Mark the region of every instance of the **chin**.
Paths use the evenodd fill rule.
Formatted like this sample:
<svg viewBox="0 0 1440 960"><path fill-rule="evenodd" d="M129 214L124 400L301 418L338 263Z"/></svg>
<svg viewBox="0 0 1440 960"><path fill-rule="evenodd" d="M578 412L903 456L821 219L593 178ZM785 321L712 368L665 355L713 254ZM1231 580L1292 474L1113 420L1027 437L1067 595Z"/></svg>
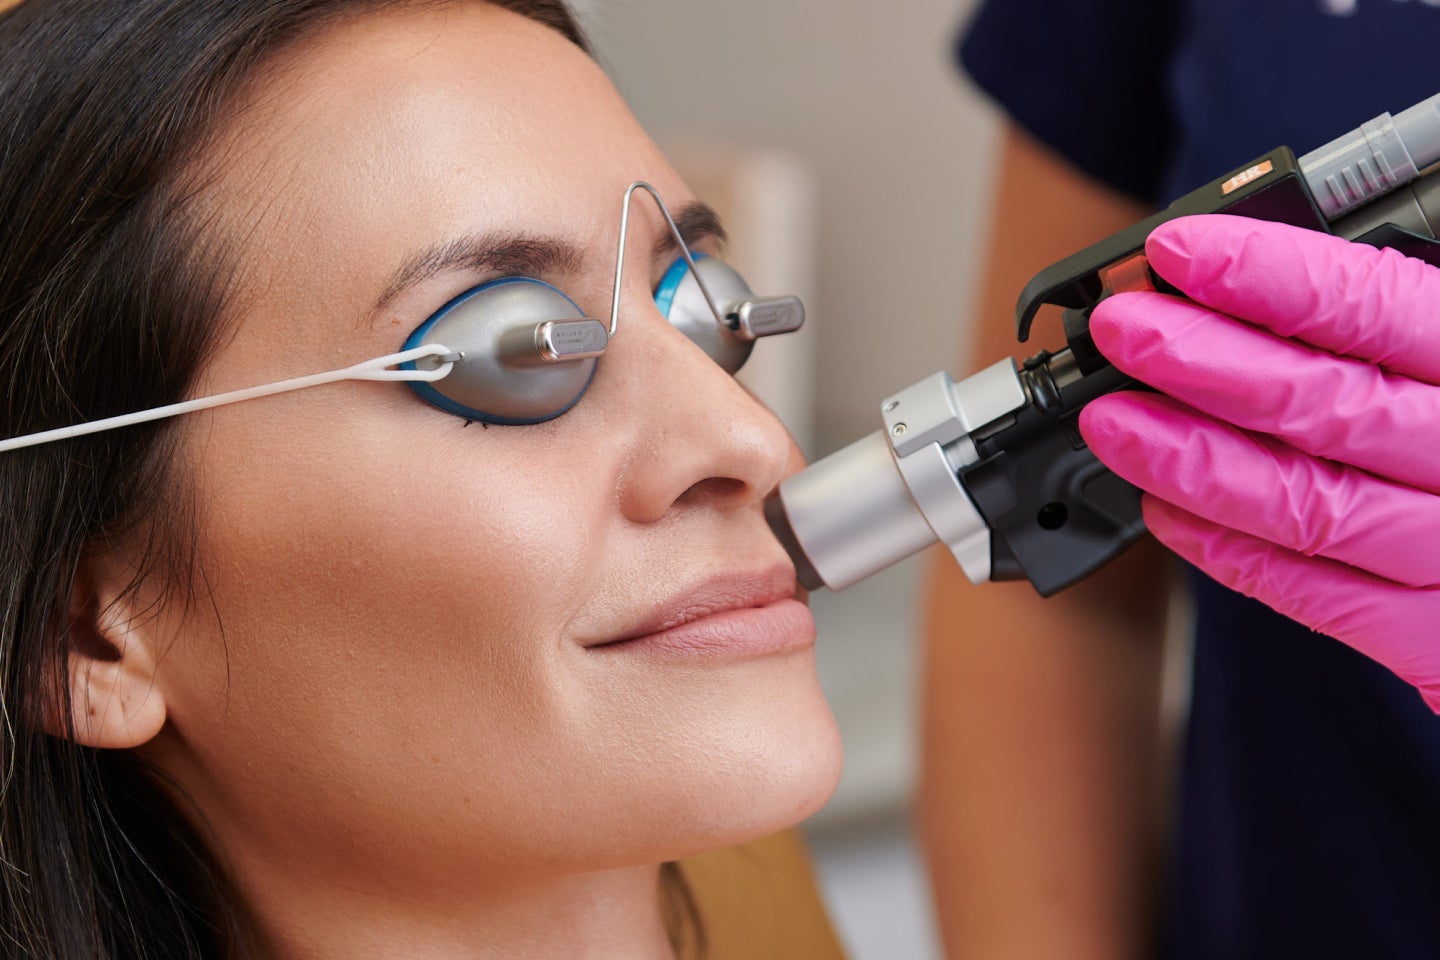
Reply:
<svg viewBox="0 0 1440 960"><path fill-rule="evenodd" d="M767 717L762 710L740 719L731 727L732 738L707 751L709 761L687 791L690 810L676 813L680 840L664 859L675 859L733 845L766 836L800 823L824 806L838 786L842 765L841 741L834 717L819 691L816 681L810 691L792 693L782 709Z"/></svg>

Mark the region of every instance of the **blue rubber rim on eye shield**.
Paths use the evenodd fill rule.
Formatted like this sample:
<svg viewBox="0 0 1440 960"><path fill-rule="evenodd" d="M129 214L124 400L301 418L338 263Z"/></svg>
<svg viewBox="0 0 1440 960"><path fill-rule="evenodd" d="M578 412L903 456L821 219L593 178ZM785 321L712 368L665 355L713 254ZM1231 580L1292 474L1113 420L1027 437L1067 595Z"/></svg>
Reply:
<svg viewBox="0 0 1440 960"><path fill-rule="evenodd" d="M655 291L655 301L658 311L668 320L678 288L690 270L683 256L678 257L663 276ZM704 259L709 259L707 254L692 252L692 256L697 263Z"/></svg>
<svg viewBox="0 0 1440 960"><path fill-rule="evenodd" d="M569 403L552 413L536 418L512 418L489 413L468 407L441 394L432 383L424 381L407 381L407 385L428 402L440 409L470 421L507 426L535 425L554 419L569 411L587 392L595 374L596 364L585 384ZM418 347L431 328L453 309L474 296L489 289L509 284L524 283L539 285L557 293L573 306L579 315L583 317L583 311L563 291L543 281L525 277L505 277L490 281L464 291L439 308L408 337L402 349ZM415 361L408 361L397 365L401 369L416 370Z"/></svg>

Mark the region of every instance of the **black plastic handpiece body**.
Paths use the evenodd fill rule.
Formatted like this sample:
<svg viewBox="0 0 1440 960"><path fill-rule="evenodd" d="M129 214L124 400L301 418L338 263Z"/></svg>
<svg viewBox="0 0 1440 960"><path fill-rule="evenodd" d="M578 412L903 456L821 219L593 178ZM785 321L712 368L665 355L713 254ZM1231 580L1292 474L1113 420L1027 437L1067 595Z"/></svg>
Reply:
<svg viewBox="0 0 1440 960"><path fill-rule="evenodd" d="M1138 490L1105 468L1083 443L1077 424L1080 411L1091 399L1117 390L1144 387L1109 364L1089 335L1089 314L1103 298L1123 290L1152 289L1178 294L1151 271L1143 256L1146 237L1167 220L1195 214L1226 213L1324 231L1377 246L1389 246L1440 267L1440 246L1434 226L1440 225L1440 166L1432 167L1410 183L1330 224L1324 219L1290 148L1281 148L1177 200L1166 209L1039 272L1022 292L1016 311L1018 340L1026 341L1039 308L1048 304L1062 308L1067 347L1053 354L1045 351L1026 361L1019 372L1027 404L972 436L980 459L962 470L958 478L991 530L991 580L1029 579L1040 594L1047 597L1104 566L1145 533Z"/></svg>

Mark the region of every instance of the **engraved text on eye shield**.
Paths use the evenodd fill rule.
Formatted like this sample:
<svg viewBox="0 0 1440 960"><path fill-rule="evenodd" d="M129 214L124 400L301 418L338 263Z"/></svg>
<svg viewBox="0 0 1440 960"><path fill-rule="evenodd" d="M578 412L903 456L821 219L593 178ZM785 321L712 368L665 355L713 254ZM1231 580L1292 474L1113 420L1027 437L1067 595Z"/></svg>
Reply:
<svg viewBox="0 0 1440 960"><path fill-rule="evenodd" d="M597 357L605 352L609 337L607 327L598 320L587 319L576 321L550 321L535 327L536 345L544 359L551 362Z"/></svg>
<svg viewBox="0 0 1440 960"><path fill-rule="evenodd" d="M736 313L741 334L748 339L793 332L803 325L805 315L803 303L793 295L784 297L756 298L744 302Z"/></svg>

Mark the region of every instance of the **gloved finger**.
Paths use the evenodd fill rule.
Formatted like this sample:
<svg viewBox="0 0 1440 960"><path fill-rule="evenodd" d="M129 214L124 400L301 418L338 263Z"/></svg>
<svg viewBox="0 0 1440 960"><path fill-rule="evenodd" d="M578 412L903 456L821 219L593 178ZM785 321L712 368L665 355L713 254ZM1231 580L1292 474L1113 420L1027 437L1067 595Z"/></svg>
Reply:
<svg viewBox="0 0 1440 960"><path fill-rule="evenodd" d="M1440 493L1440 445L1430 441L1440 423L1440 387L1385 371L1369 363L1341 357L1240 322L1183 299L1156 293L1122 293L1102 301L1091 314L1090 332L1101 352L1123 371L1205 413L1248 430L1270 434L1310 454L1348 463L1412 486Z"/></svg>
<svg viewBox="0 0 1440 960"><path fill-rule="evenodd" d="M1394 251L1351 242L1317 231L1235 216L1209 215L1176 219L1157 228L1147 239L1146 254L1154 270L1194 300L1220 311L1333 352L1361 359L1433 383L1440 383L1440 270Z"/></svg>
<svg viewBox="0 0 1440 960"><path fill-rule="evenodd" d="M1125 480L1193 514L1306 555L1326 557L1409 586L1440 586L1440 497L1379 479L1364 471L1310 456L1268 436L1246 432L1206 416L1164 395L1127 392L1099 398L1086 406L1080 417L1081 432L1097 457Z"/></svg>
<svg viewBox="0 0 1440 960"><path fill-rule="evenodd" d="M1440 713L1440 661L1435 626L1440 613L1440 588L1417 589L1399 585L1329 559L1308 557L1204 519L1149 495L1142 500L1146 525L1160 541L1224 585L1255 598L1288 617L1347 644L1386 666L1419 689L1432 709Z"/></svg>

